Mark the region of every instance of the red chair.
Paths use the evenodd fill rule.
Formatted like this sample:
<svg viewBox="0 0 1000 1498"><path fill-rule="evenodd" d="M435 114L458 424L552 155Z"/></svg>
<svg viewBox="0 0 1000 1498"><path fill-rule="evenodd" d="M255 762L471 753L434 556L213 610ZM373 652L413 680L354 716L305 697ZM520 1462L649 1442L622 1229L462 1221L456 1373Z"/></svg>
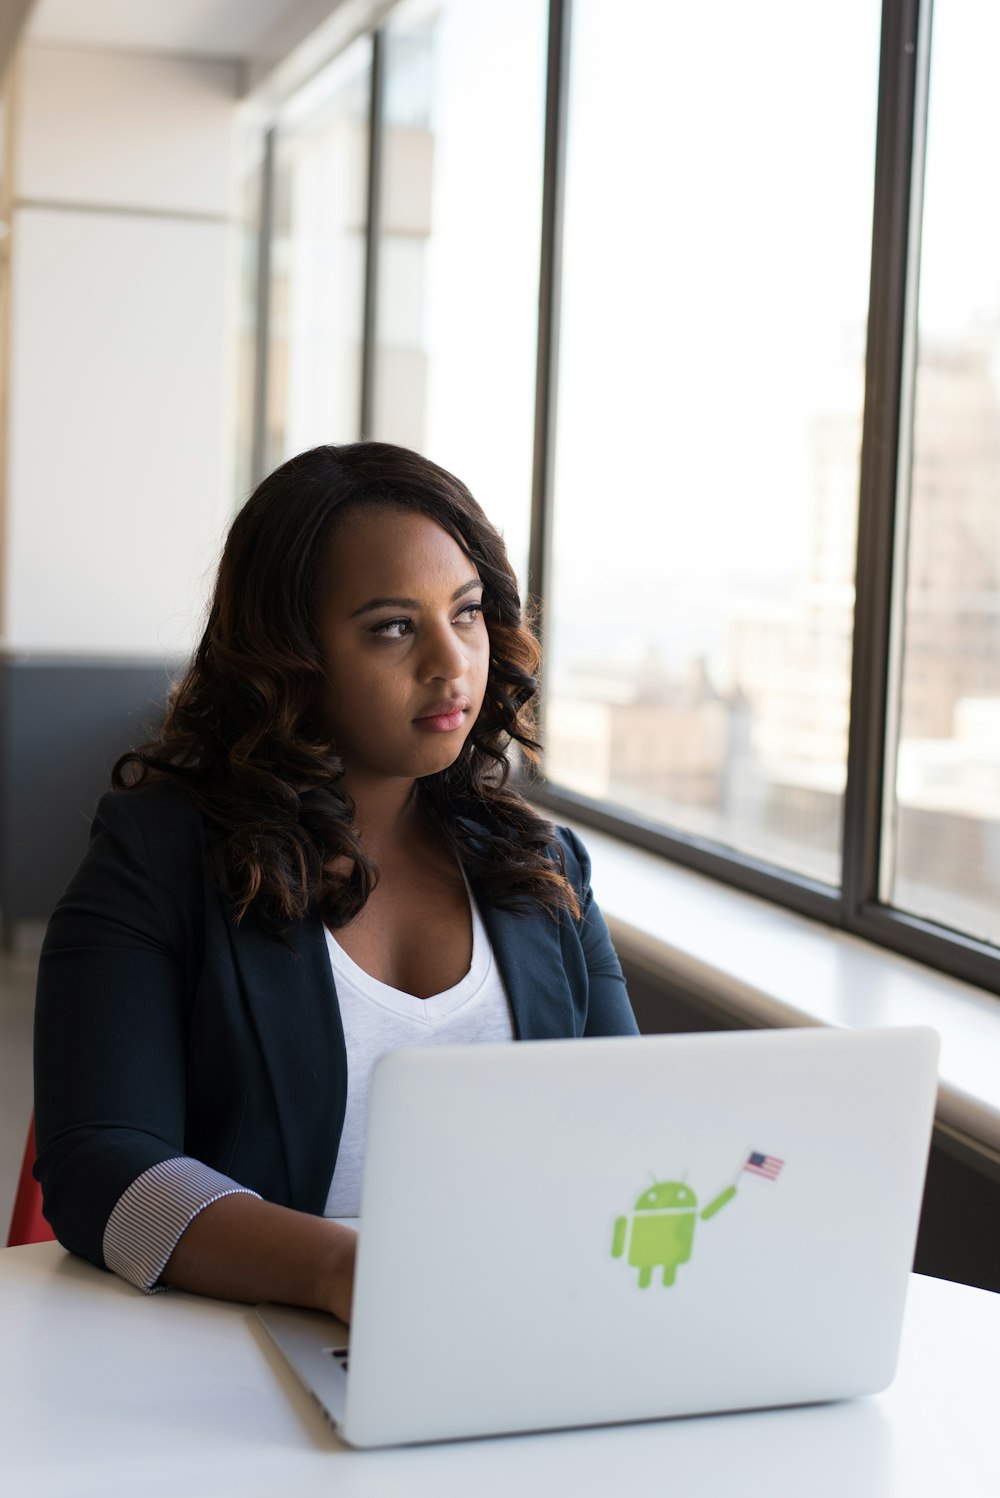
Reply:
<svg viewBox="0 0 1000 1498"><path fill-rule="evenodd" d="M19 1181L16 1193L7 1245L11 1247L54 1240L55 1236L42 1212L42 1190L31 1174L35 1158L34 1123L31 1119Z"/></svg>

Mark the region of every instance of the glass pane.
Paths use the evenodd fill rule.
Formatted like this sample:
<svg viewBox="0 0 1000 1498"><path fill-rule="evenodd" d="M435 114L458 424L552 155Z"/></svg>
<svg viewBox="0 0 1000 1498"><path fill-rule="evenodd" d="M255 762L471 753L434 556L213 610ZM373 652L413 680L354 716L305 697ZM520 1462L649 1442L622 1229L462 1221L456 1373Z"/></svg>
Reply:
<svg viewBox="0 0 1000 1498"><path fill-rule="evenodd" d="M883 898L902 909L1000 944L1000 198L988 185L1000 159L1000 99L993 66L1000 42L1000 11L992 0L945 0L934 9L922 239L903 635L899 733L883 870Z"/></svg>
<svg viewBox="0 0 1000 1498"><path fill-rule="evenodd" d="M377 314L374 437L414 447L461 477L506 536L512 561L522 580L526 574L531 483L544 116L546 9L544 0L434 0L419 0L394 10L386 34L385 142Z"/></svg>
<svg viewBox="0 0 1000 1498"><path fill-rule="evenodd" d="M239 187L240 213L238 223L239 249L236 332L234 410L233 416L235 451L233 473L233 509L240 508L253 486L255 381L257 376L258 286L259 239L262 209L263 161L266 137L258 126L249 125L240 140L243 151Z"/></svg>
<svg viewBox="0 0 1000 1498"><path fill-rule="evenodd" d="M715 6L577 0L573 24L552 579L549 600L548 776L557 783L830 883L838 882L847 739L856 517L870 249L879 9L871 0L846 0L835 16L796 0L723 0Z"/></svg>
<svg viewBox="0 0 1000 1498"><path fill-rule="evenodd" d="M353 441L359 438L367 191L371 43L363 38L299 93L279 123L274 185L267 427L267 469L290 455L321 443Z"/></svg>

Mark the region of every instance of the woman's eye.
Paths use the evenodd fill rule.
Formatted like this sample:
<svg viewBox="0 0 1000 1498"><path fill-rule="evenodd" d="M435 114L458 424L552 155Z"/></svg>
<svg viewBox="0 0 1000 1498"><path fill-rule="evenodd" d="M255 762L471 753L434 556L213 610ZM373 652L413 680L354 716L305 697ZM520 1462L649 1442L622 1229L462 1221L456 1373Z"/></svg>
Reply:
<svg viewBox="0 0 1000 1498"><path fill-rule="evenodd" d="M415 623L407 616L384 621L370 628L370 632L374 637L390 640L401 640L413 632ZM482 602L474 602L462 607L454 621L467 627L476 623L483 611Z"/></svg>
<svg viewBox="0 0 1000 1498"><path fill-rule="evenodd" d="M390 639L402 639L412 626L407 618L399 618L386 621L374 627L371 632L378 637Z"/></svg>

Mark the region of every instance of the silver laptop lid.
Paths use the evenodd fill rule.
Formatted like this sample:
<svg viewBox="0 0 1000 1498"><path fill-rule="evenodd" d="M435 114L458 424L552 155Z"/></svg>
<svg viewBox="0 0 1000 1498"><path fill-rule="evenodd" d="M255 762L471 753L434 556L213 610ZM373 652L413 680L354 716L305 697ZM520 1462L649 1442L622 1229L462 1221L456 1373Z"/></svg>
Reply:
<svg viewBox="0 0 1000 1498"><path fill-rule="evenodd" d="M344 1434L355 1445L391 1444L822 1400L878 1390L892 1379L915 1238L936 1093L937 1035L927 1029L850 1032L814 1029L558 1042L394 1052L379 1062L373 1082Z"/></svg>

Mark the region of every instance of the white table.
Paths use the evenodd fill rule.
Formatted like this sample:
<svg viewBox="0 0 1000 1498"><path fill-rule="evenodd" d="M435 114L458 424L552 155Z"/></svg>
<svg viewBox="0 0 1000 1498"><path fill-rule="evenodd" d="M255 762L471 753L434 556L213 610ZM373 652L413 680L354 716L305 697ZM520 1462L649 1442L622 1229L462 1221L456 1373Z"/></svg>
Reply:
<svg viewBox="0 0 1000 1498"><path fill-rule="evenodd" d="M570 1493L575 1498L674 1498L941 1498L997 1498L1000 1493L1000 1295L913 1276L899 1371L892 1387L881 1396L833 1405L362 1453L343 1448L245 1309L176 1293L147 1297L48 1244L0 1251L0 1489L19 1498L170 1495L174 1498L314 1494L340 1498L485 1498Z"/></svg>

